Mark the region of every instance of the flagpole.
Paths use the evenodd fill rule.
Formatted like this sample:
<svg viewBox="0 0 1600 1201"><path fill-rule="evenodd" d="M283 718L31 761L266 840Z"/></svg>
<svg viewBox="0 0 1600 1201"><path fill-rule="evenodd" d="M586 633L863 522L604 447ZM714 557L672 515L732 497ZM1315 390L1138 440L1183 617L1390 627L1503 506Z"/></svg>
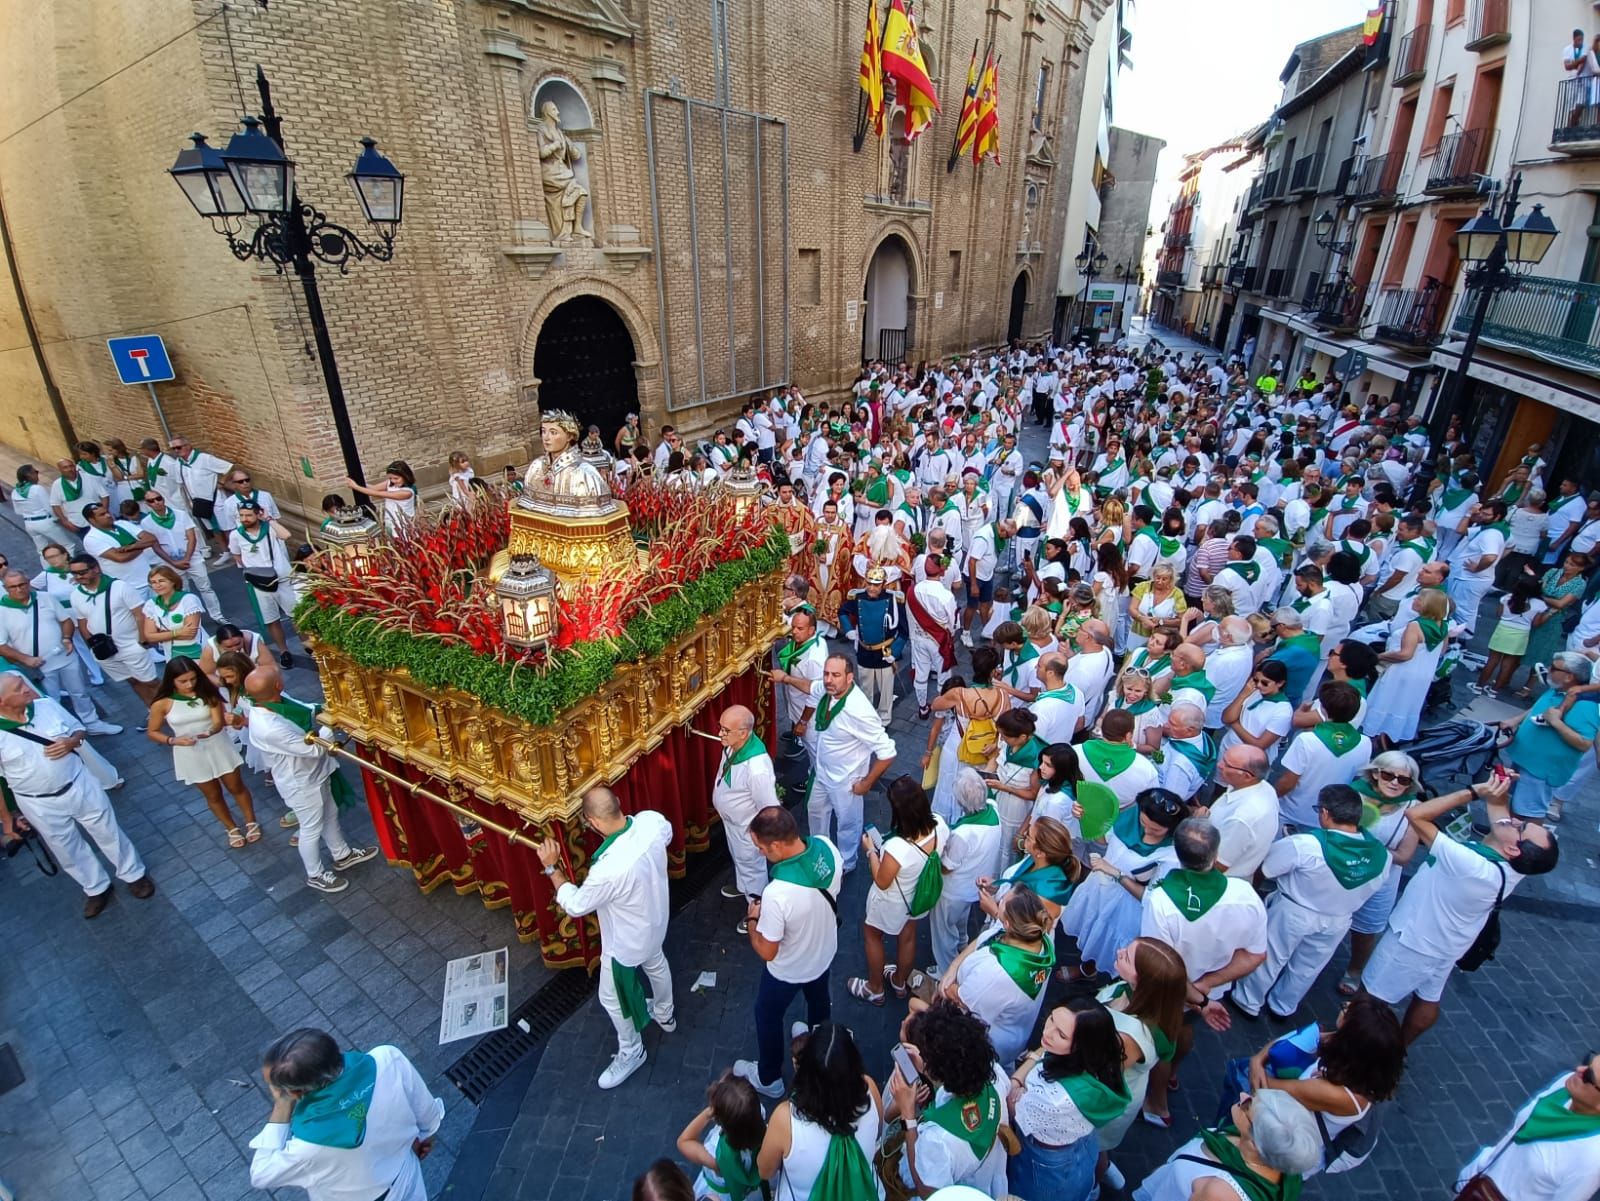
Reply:
<svg viewBox="0 0 1600 1201"><path fill-rule="evenodd" d="M852 143L854 152L859 153L863 146L868 122L865 104L866 98L865 91L858 87L858 109Z"/></svg>
<svg viewBox="0 0 1600 1201"><path fill-rule="evenodd" d="M962 109L958 114L957 123L947 163L947 173L952 173L960 157L959 147L961 119L973 97L964 95ZM969 67L969 79L976 67L978 46L980 39L975 39L972 55L972 63Z"/></svg>

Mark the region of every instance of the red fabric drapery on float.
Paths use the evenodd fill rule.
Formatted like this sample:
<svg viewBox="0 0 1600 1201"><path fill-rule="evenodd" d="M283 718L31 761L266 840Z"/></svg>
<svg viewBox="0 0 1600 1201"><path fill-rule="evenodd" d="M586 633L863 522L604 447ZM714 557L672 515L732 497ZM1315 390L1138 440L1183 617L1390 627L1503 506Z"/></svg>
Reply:
<svg viewBox="0 0 1600 1201"><path fill-rule="evenodd" d="M534 850L478 825L363 768L362 778L381 849L392 865L410 867L424 892L448 883L461 893L477 891L488 908L510 908L519 938L539 941L545 963L555 967L593 963L599 952L598 931L591 920L573 920L554 904L552 889ZM680 727L671 731L660 746L640 758L612 787L627 813L653 808L667 817L675 833L668 857L672 875L682 875L686 853L706 849L715 817L711 801L713 775L721 758L721 747ZM733 680L691 718L692 728L715 735L719 713L737 703L753 710L770 749L775 746L771 687L763 662ZM579 879L599 839L585 831L577 818L567 823L525 824L515 812L467 793L457 803L498 824L518 829L534 840L555 836L566 850L569 866ZM375 747L362 748L375 764L441 795L449 795L446 781L393 759Z"/></svg>

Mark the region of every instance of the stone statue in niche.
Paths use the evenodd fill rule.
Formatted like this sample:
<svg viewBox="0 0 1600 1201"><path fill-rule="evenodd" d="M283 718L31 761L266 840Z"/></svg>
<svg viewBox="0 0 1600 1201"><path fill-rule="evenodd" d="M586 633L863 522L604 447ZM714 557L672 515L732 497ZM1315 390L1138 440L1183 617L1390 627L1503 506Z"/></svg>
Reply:
<svg viewBox="0 0 1600 1201"><path fill-rule="evenodd" d="M540 108L540 119L535 125L544 198L552 241L558 244L569 244L576 240L590 238L584 227L584 220L589 201L589 192L576 178L575 167L583 155L582 147L571 140L561 128L559 111L554 101L547 100Z"/></svg>

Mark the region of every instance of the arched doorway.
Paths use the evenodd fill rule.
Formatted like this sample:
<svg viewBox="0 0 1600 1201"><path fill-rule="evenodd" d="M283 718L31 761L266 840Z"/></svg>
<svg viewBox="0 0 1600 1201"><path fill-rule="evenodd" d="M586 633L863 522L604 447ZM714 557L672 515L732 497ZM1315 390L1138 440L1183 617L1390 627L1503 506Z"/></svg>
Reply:
<svg viewBox="0 0 1600 1201"><path fill-rule="evenodd" d="M863 323L863 362L878 359L892 363L903 361L910 338L912 273L911 256L908 246L898 235L890 235L879 244L868 267L864 291L866 314Z"/></svg>
<svg viewBox="0 0 1600 1201"><path fill-rule="evenodd" d="M541 326L535 347L534 372L539 381L539 402L541 409L562 409L572 413L582 428L596 424L608 450L628 413L640 411L634 370L635 348L627 327L615 309L598 297L583 294L556 306Z"/></svg>
<svg viewBox="0 0 1600 1201"><path fill-rule="evenodd" d="M1006 339L1009 344L1021 338L1028 293L1028 281L1026 272L1019 272L1012 290Z"/></svg>

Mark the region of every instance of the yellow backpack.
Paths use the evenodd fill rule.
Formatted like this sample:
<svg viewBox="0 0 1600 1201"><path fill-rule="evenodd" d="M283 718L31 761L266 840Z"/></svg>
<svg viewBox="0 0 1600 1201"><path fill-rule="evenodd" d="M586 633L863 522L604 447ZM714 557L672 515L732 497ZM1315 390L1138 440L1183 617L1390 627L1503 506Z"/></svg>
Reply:
<svg viewBox="0 0 1600 1201"><path fill-rule="evenodd" d="M964 764L976 766L987 764L995 755L998 742L998 732L993 715L975 717L967 720L964 724L958 750L958 760Z"/></svg>

